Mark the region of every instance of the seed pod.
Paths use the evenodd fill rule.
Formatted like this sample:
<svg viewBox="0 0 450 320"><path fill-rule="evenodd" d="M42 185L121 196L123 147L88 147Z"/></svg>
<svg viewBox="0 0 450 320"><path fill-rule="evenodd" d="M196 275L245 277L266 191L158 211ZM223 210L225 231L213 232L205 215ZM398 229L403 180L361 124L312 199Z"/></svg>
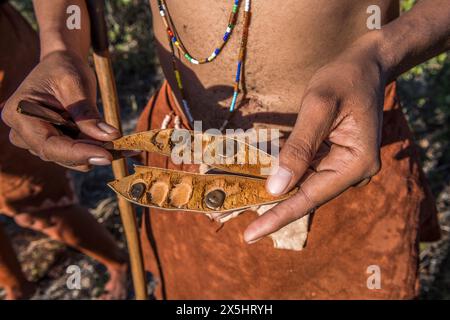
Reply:
<svg viewBox="0 0 450 320"><path fill-rule="evenodd" d="M185 144L182 149L190 153L191 164L196 158L194 154L202 156L202 162L223 171L259 177L266 177L269 173L271 168L275 162L275 158L263 151L245 142L245 140L229 137L225 135L221 136L210 135L182 129L157 129L125 136L111 142L108 142L103 145L106 149L115 150L139 150L159 153L164 155L170 157L174 148L179 141L181 136L190 136L190 139L183 139ZM200 146L200 150L195 149Z"/></svg>
<svg viewBox="0 0 450 320"><path fill-rule="evenodd" d="M168 210L177 210L201 212L207 213L214 212L225 212L239 210L255 206L283 201L297 191L295 189L288 194L276 197L268 193L265 189L265 179L223 174L198 174L151 167L135 166L135 174L113 181L108 184L114 191L128 200L142 206L153 207ZM130 197L129 189L138 182L144 182L146 186L147 196L137 199Z"/></svg>

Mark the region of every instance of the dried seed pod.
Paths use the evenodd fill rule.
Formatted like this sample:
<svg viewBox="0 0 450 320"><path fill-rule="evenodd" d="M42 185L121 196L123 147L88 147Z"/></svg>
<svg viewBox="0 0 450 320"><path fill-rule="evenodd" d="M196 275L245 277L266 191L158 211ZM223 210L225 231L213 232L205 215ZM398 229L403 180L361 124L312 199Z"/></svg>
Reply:
<svg viewBox="0 0 450 320"><path fill-rule="evenodd" d="M200 174L150 167L136 166L136 173L112 182L108 184L114 191L130 201L143 206L160 208L167 210L177 210L201 212L205 213L234 211L260 205L279 202L291 196L296 190L292 191L288 194L276 197L266 192L264 179L224 174ZM147 196L136 200L131 198L128 191L132 185L141 181L147 185ZM221 190L224 194L219 194L216 190Z"/></svg>

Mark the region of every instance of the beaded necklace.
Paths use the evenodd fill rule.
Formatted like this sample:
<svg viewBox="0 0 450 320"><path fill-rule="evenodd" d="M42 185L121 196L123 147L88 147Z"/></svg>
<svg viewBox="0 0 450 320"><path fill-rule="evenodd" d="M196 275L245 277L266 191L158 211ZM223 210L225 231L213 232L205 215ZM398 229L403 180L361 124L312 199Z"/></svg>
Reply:
<svg viewBox="0 0 450 320"><path fill-rule="evenodd" d="M213 51L207 58L199 59L193 57L186 48L177 33L170 15L168 11L166 1L164 0L158 0L158 4L160 15L166 28L169 44L172 56L172 66L178 88L180 92L184 111L191 125L194 121L190 109L184 89L181 74L177 65L177 61L176 57L175 46L181 54L188 61L193 64L205 64L213 61L219 55L231 36L237 21L238 11L239 6L242 1L238 0L233 0L233 4L232 11L229 18L226 30L222 38L221 44L213 50ZM241 78L245 57L250 19L250 4L251 0L245 0L244 13L244 20L239 51L235 78L233 84L233 94L231 103L229 109L229 115L219 130L223 130L227 125L230 117L235 110L238 96L240 91Z"/></svg>

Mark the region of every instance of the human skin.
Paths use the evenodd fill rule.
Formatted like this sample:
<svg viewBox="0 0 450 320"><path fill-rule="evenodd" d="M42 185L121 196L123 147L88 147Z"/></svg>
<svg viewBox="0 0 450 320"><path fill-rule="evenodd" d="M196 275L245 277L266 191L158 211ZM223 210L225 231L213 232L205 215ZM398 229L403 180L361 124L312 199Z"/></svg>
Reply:
<svg viewBox="0 0 450 320"><path fill-rule="evenodd" d="M0 120L0 215L7 215L22 227L31 229L79 250L103 264L108 271L109 279L105 284L105 289L99 299L123 299L127 298L128 260L126 252L117 246L112 236L101 226L87 209L76 204L71 189L70 182L65 175L66 171L53 164L45 163L34 157L25 150L10 145L8 138L9 129ZM39 40L37 35L13 7L4 2L0 7L0 47L2 51L0 58L0 73L4 71L4 78L0 80L0 110L7 98L14 92L21 82L39 61ZM0 225L0 285L5 291L7 299L27 299L33 296L37 286L26 279L10 241Z"/></svg>
<svg viewBox="0 0 450 320"><path fill-rule="evenodd" d="M249 101L240 107L234 121L235 127L284 127L290 134L280 152L279 167L267 180L267 190L275 195L285 193L295 185L299 185L299 192L255 220L244 233L244 239L251 243L277 230L337 196L352 186L367 183L380 169L380 139L384 86L403 72L450 47L450 3L446 0L422 0L408 13L397 19L398 2L393 0L364 1L346 0L295 1L289 0L276 5L270 1L254 1L246 67L246 84ZM40 0L36 0L35 5L41 28L42 61L5 106L2 116L5 122L12 127L11 142L46 159L84 170L93 164L108 164L112 157L98 146L73 141L38 120L25 118L14 111L18 101L31 97L38 101L56 104L72 113L82 132L91 138L103 141L112 140L118 133L112 130L108 133L101 130L94 103L93 79L85 61L89 39L89 25L85 18L82 30L71 33L64 27L66 1L60 0L57 5ZM193 117L204 121L204 128L219 126L227 114L239 40L239 26L225 49L215 62L207 65L195 66L184 63L181 69L187 94L191 99ZM184 1L168 1L169 9L184 43L194 56L208 56L219 40L227 21L230 6L228 1L212 2L199 0L195 3ZM165 32L154 1L151 1L156 42L163 70L170 84L176 88L170 65L170 59ZM369 31L366 25L367 7L374 4L380 6L384 25L381 30ZM325 140L331 148L324 157L316 158L317 151ZM311 163L316 171L305 176L306 171ZM83 15L87 16L82 1L70 1L83 7ZM58 81L57 73L64 76L62 81ZM208 119L201 119L207 110Z"/></svg>

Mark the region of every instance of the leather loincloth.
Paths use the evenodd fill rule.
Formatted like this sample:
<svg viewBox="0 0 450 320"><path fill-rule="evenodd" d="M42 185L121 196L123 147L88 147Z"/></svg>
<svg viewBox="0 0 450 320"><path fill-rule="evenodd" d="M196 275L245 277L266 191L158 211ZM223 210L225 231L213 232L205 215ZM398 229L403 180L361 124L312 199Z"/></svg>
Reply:
<svg viewBox="0 0 450 320"><path fill-rule="evenodd" d="M421 240L435 240L439 238L439 230L434 202L424 179L412 142L410 132L396 96L395 83L387 86L384 109L382 153L382 170L365 187L353 188L321 207L311 216L307 243L303 251L279 250L274 248L271 240L267 237L250 246L243 241L243 231L256 216L255 212L246 212L225 223L222 227L202 214L179 212L164 212L154 209L145 211L141 232L146 268L153 273L159 284L156 291L157 298L180 299L286 299L319 298L331 299L414 298L418 292L418 269L419 214ZM179 113L170 88L166 82L149 102L141 116L137 130L141 131L160 127L166 115L172 112ZM188 171L199 170L195 165L174 166L167 157L151 154L145 156L145 162L149 165ZM381 289L369 289L367 284L373 265L380 267Z"/></svg>
<svg viewBox="0 0 450 320"><path fill-rule="evenodd" d="M9 129L0 119L0 212L11 216L21 213L37 213L42 210L71 205L77 202L70 179L65 168L49 162L45 162L32 155L27 151L14 146L8 141ZM0 111L8 97L12 94L39 60L39 42L37 34L19 13L7 3L0 5Z"/></svg>

